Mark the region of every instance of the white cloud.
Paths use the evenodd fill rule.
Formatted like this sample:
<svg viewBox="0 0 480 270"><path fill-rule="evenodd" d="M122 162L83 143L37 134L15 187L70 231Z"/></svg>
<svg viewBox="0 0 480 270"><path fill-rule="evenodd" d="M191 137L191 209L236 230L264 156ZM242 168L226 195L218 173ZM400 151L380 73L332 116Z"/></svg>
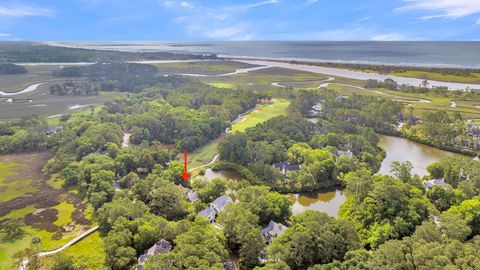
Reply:
<svg viewBox="0 0 480 270"><path fill-rule="evenodd" d="M368 17L364 17L360 19L353 22L354 24L364 22L372 19L372 17L370 16L366 16Z"/></svg>
<svg viewBox="0 0 480 270"><path fill-rule="evenodd" d="M476 25L480 25L480 20L479 18L476 22Z"/></svg>
<svg viewBox="0 0 480 270"><path fill-rule="evenodd" d="M6 33L0 33L0 37L10 37L11 35L12 34Z"/></svg>
<svg viewBox="0 0 480 270"><path fill-rule="evenodd" d="M319 2L319 0L307 0L305 4L306 6L310 6L315 4Z"/></svg>
<svg viewBox="0 0 480 270"><path fill-rule="evenodd" d="M403 0L407 3L405 6L395 9L396 11L401 12L405 12L417 10L429 11L433 13L430 15L423 16L422 19L443 18L455 19L468 16L475 14L480 13L480 0Z"/></svg>
<svg viewBox="0 0 480 270"><path fill-rule="evenodd" d="M280 0L266 0L247 3L243 4L223 5L203 5L197 2L191 1L192 2L169 0L171 1L164 0L163 3L167 7L178 13L174 20L176 23L183 24L191 35L196 36L201 36L218 39L239 40L248 40L252 39L259 26L241 16L252 9L280 3Z"/></svg>
<svg viewBox="0 0 480 270"><path fill-rule="evenodd" d="M188 8L192 8L196 7L192 4L188 2L184 1L185 2L181 2L180 5L181 7Z"/></svg>
<svg viewBox="0 0 480 270"><path fill-rule="evenodd" d="M51 10L44 8L30 6L22 5L17 5L15 6L0 6L0 16L5 17L18 17L39 16L50 16L54 14Z"/></svg>

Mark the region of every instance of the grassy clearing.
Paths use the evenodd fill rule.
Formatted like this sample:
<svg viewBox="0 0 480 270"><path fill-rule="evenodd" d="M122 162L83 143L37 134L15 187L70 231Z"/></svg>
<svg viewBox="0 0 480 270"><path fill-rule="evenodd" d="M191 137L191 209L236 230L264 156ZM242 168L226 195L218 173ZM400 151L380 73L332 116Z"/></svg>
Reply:
<svg viewBox="0 0 480 270"><path fill-rule="evenodd" d="M32 205L30 205L23 208L14 210L2 217L0 221L8 219L21 219L25 218L26 215L34 212L37 209Z"/></svg>
<svg viewBox="0 0 480 270"><path fill-rule="evenodd" d="M188 163L190 168L193 168L204 165L209 163L217 153L217 148L219 144L224 138L224 136L221 136L203 147L190 154Z"/></svg>
<svg viewBox="0 0 480 270"><path fill-rule="evenodd" d="M405 77L409 77L423 79L439 81L447 82L464 83L480 84L480 73L472 73L468 76L448 75L443 74L435 72L417 71L408 71L404 72L393 72L392 75L400 76Z"/></svg>
<svg viewBox="0 0 480 270"><path fill-rule="evenodd" d="M72 222L71 216L75 209L75 205L62 201L61 203L51 208L58 210L57 219L54 223L56 225L61 227L66 225Z"/></svg>
<svg viewBox="0 0 480 270"><path fill-rule="evenodd" d="M62 189L64 183L64 179L58 176L60 175L57 174L53 174L55 175L51 175L50 178L47 183L53 188L58 190Z"/></svg>
<svg viewBox="0 0 480 270"><path fill-rule="evenodd" d="M55 256L64 256L71 257L75 265L80 269L96 270L104 268L103 264L105 260L106 255L104 251L103 241L100 237L99 232L95 232L90 235L86 237L79 242L65 250L53 256L45 257L44 262L47 268L52 266Z"/></svg>
<svg viewBox="0 0 480 270"><path fill-rule="evenodd" d="M198 62L190 62L168 63L154 64L159 70L162 73L195 74L214 75L218 75L233 72L239 69L254 67L254 65L232 61L202 61Z"/></svg>
<svg viewBox="0 0 480 270"><path fill-rule="evenodd" d="M210 85L217 88L234 89L235 89L238 87L233 84L229 83L207 83Z"/></svg>
<svg viewBox="0 0 480 270"><path fill-rule="evenodd" d="M25 235L23 238L14 242L0 242L0 269L15 269L14 266L17 260L12 257L14 253L16 253L25 249L29 247L31 242L32 237L29 235ZM0 239L2 239L4 235L0 233Z"/></svg>
<svg viewBox="0 0 480 270"><path fill-rule="evenodd" d="M94 105L86 107L85 107L69 111L67 113L71 114L72 116L85 115L90 115L90 114L99 112L103 107L103 105ZM60 120L61 116L57 116L59 117L47 118L47 122L49 126L53 126L60 125ZM93 110L92 108L93 106Z"/></svg>
<svg viewBox="0 0 480 270"><path fill-rule="evenodd" d="M235 132L237 131L242 132L247 128L252 127L269 119L277 116L286 114L287 108L290 104L288 100L282 100L278 99L272 104L266 104L260 105L253 111L244 117L238 122L232 126L232 131Z"/></svg>
<svg viewBox="0 0 480 270"><path fill-rule="evenodd" d="M24 164L22 164L11 162L4 162L0 161L0 202L6 202L18 197L22 197L34 192L37 190L32 184L32 179L15 179L18 171L26 167Z"/></svg>

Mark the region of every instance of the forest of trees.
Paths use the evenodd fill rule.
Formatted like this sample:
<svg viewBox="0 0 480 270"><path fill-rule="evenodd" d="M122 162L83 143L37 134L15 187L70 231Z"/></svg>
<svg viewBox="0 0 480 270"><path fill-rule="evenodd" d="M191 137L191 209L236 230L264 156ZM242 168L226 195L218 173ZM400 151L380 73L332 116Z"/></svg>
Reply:
<svg viewBox="0 0 480 270"><path fill-rule="evenodd" d="M124 64L107 65L62 71L101 82L116 81L116 90L128 89L134 93L122 99L107 103L100 112L61 118L62 129L56 134L47 134L47 123L36 117L24 118L16 122L0 124L0 152L5 153L16 151L51 149L55 154L43 170L65 180L65 187L76 190L92 207L106 254L104 264L106 268L114 270L130 270L136 266L138 257L162 238L174 246L170 252L149 257L142 268L148 270L165 270L224 269L224 263L236 258L241 270L403 269L408 270L477 269L480 264L480 161L464 158L452 158L439 161L428 167L429 175L422 178L411 173L412 164L394 162L391 169L392 175L377 174L386 153L377 146L379 138L375 132L395 133L395 124L402 117L403 106L397 102L379 98L353 95L348 97L340 96L331 91L299 91L288 93L293 98L287 115L275 117L239 133L228 134L220 143L218 150L222 161L213 167L235 169L245 180L207 179L198 178L185 183L182 177L183 165L175 159L178 152L183 149L194 150L219 137L238 115L253 108L258 100L269 97L250 90L217 89L190 79L175 77L157 77L149 66ZM336 219L318 211L307 211L293 216L290 201L286 193L311 191L334 186L342 187L347 197ZM445 116L429 115L430 125L424 127L434 139L449 140L452 132L446 127L451 119ZM197 214L221 195L229 195L233 200L217 216L215 225ZM287 226L283 234L267 242L261 231L271 220ZM82 269L70 259L54 259L52 269ZM321 119L313 123L304 118L318 102L322 105ZM285 162L303 166L284 175L271 164ZM441 177L447 184L427 189L422 181ZM199 200L189 201L185 191L186 186L198 192ZM136 88L130 88L142 73L151 78ZM21 233L13 222L6 224L6 232L12 234ZM123 137L127 132L131 134L129 147L122 147ZM31 266L42 259L32 254Z"/></svg>
<svg viewBox="0 0 480 270"><path fill-rule="evenodd" d="M27 73L27 72L26 68L20 65L13 64L9 63L0 63L0 75L5 75L22 74Z"/></svg>
<svg viewBox="0 0 480 270"><path fill-rule="evenodd" d="M28 117L24 117L15 122L0 122L0 154L6 154L16 152L38 150L43 150L52 146L55 140L47 135L47 124L45 120L41 119L37 116L32 116Z"/></svg>
<svg viewBox="0 0 480 270"><path fill-rule="evenodd" d="M2 41L0 44L0 62L15 62L19 63L32 62L43 62L48 63L55 62L59 63L82 62L119 62L128 61L178 59L176 60L197 59L215 59L218 57L214 54L179 54L164 52L126 52L102 50L95 50L54 46L39 43L20 41Z"/></svg>

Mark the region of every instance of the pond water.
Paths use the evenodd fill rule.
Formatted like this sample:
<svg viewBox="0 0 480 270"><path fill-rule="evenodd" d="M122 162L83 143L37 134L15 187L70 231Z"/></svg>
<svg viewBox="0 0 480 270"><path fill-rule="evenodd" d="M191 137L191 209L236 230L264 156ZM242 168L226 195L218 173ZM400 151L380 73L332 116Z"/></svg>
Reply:
<svg viewBox="0 0 480 270"><path fill-rule="evenodd" d="M412 173L422 176L428 174L426 167L432 163L451 156L461 156L461 155L445 151L432 147L428 146L403 138L379 135L379 145L386 150L386 157L382 163L379 173L382 174L391 174L390 169L392 162L397 161L401 162L410 161L413 166Z"/></svg>
<svg viewBox="0 0 480 270"><path fill-rule="evenodd" d="M210 180L215 178L219 178L237 180L241 180L242 178L242 176L238 173L236 171L230 170L226 170L214 171L210 169L205 170L205 174L206 175L202 176Z"/></svg>
<svg viewBox="0 0 480 270"><path fill-rule="evenodd" d="M326 213L333 217L337 217L339 208L342 205L346 198L344 192L338 189L334 189L332 190L325 190L313 193L299 194L291 194L289 197L293 203L292 208L292 212L294 216L306 210L314 210Z"/></svg>

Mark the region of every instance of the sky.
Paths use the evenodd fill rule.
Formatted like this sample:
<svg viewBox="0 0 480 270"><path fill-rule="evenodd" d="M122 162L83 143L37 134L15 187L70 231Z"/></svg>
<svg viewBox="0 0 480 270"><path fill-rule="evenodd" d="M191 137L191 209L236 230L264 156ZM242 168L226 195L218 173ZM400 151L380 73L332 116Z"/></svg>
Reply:
<svg viewBox="0 0 480 270"><path fill-rule="evenodd" d="M361 40L383 41L404 40L472 40L480 41L480 0L232 0L57 0L0 0L0 40L46 40L50 41L85 40L168 40L172 41L189 40L324 40L328 41Z"/></svg>

